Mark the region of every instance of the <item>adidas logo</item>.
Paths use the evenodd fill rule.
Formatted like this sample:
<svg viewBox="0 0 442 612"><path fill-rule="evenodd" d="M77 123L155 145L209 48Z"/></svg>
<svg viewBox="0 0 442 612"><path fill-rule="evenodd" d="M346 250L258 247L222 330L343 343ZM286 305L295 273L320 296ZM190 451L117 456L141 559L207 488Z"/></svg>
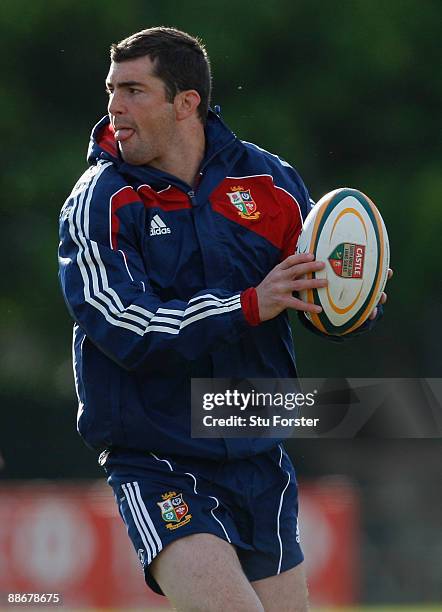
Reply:
<svg viewBox="0 0 442 612"><path fill-rule="evenodd" d="M163 220L162 220L157 213L151 220L150 229L150 236L153 236L163 234L171 234L171 228L167 227Z"/></svg>

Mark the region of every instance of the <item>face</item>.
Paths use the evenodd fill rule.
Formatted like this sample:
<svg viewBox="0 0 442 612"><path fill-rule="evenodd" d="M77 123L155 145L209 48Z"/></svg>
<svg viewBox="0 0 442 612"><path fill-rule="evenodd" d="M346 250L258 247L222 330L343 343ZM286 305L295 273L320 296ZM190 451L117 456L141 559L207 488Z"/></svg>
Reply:
<svg viewBox="0 0 442 612"><path fill-rule="evenodd" d="M124 161L137 165L143 165L147 164L161 168L162 160L166 158L174 139L176 131L176 120L173 102L168 102L166 98L166 90L163 81L154 75L154 64L148 56L117 63L112 62L106 81L106 86L109 96L108 110L111 123L115 130L115 138Z"/></svg>

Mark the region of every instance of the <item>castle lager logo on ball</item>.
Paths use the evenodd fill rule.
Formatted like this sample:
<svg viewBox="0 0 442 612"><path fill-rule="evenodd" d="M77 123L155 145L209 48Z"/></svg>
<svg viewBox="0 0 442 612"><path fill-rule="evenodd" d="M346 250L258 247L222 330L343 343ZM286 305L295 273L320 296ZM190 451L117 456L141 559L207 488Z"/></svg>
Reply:
<svg viewBox="0 0 442 612"><path fill-rule="evenodd" d="M258 219L260 215L255 202L252 197L250 189L245 189L241 186L233 186L232 191L225 194L229 197L231 204L233 204L237 210L240 217L252 220Z"/></svg>
<svg viewBox="0 0 442 612"><path fill-rule="evenodd" d="M346 242L347 243L342 243L335 247L328 259L333 270L337 276L344 278L354 278L361 279L363 275L365 252L365 246Z"/></svg>

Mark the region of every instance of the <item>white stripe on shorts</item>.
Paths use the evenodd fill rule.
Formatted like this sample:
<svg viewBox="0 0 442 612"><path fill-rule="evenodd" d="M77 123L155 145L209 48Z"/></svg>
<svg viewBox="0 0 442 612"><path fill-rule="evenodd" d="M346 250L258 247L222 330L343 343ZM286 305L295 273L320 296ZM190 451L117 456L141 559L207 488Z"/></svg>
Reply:
<svg viewBox="0 0 442 612"><path fill-rule="evenodd" d="M282 543L280 532L280 516L285 492L290 482L291 478L290 473L286 472L288 476L288 480L281 494L280 501L277 518L277 535L279 543L280 551L280 556L278 565L277 574L280 574L281 570L283 552L283 548ZM280 455L279 466L282 467L282 461L283 453L281 445L280 448Z"/></svg>
<svg viewBox="0 0 442 612"><path fill-rule="evenodd" d="M144 503L141 497L138 482L122 484L123 491L125 492L129 507L135 524L141 538L146 548L146 552L148 557L148 565L152 561L163 548L161 540Z"/></svg>
<svg viewBox="0 0 442 612"><path fill-rule="evenodd" d="M210 510L212 517L218 522L222 529L225 535L228 542L231 543L231 540L222 522L215 516L214 511L215 510L219 507L219 503L218 499L214 496L207 496L212 499L216 501L216 506ZM196 478L193 474L189 473L184 473L189 476L193 479L194 483L194 490L195 494L199 495L199 494L196 487Z"/></svg>

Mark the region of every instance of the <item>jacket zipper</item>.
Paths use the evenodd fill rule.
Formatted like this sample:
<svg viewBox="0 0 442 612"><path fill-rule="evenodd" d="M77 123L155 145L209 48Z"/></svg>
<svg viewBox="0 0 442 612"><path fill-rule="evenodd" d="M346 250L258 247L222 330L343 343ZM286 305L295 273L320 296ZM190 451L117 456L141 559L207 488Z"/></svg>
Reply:
<svg viewBox="0 0 442 612"><path fill-rule="evenodd" d="M191 190L187 192L187 194L191 202L194 206L197 204L195 191L193 190Z"/></svg>

